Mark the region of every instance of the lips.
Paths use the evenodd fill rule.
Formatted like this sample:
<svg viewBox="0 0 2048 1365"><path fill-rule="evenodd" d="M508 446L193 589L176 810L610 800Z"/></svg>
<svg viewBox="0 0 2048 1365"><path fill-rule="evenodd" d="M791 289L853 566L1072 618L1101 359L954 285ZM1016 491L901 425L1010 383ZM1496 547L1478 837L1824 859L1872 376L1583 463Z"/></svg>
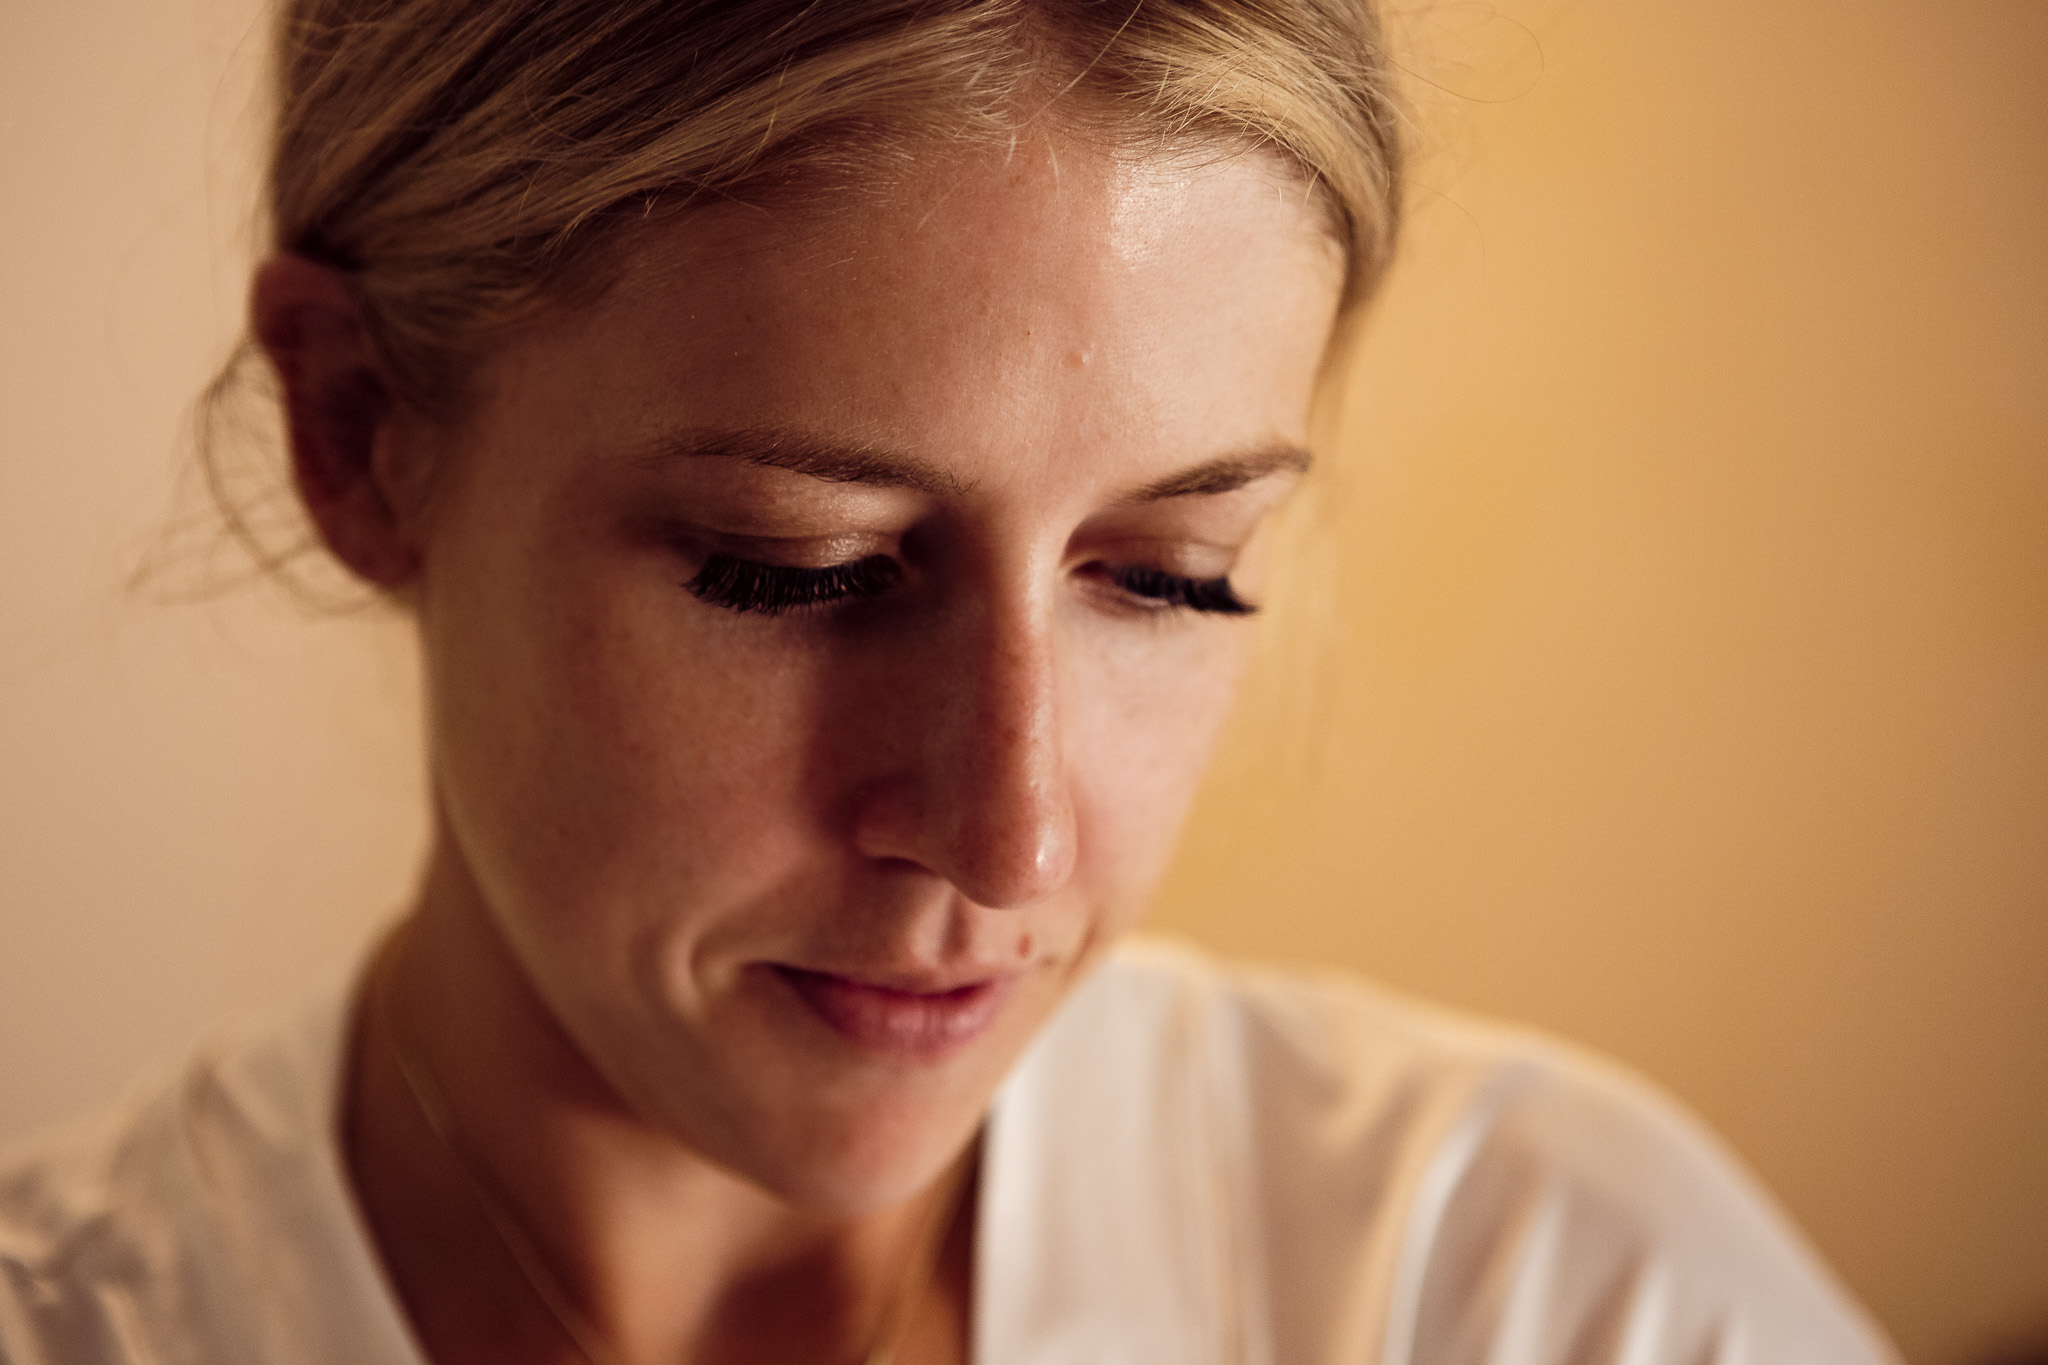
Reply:
<svg viewBox="0 0 2048 1365"><path fill-rule="evenodd" d="M994 1022L1015 978L1000 975L938 989L922 990L778 964L773 970L818 1018L847 1041L872 1053L913 1060L936 1060L966 1045Z"/></svg>

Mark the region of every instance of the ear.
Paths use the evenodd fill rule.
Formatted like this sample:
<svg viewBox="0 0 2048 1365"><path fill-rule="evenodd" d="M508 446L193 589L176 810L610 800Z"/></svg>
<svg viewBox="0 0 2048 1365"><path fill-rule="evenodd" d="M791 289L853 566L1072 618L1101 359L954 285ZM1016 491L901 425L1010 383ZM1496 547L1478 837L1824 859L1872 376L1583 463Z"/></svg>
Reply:
<svg viewBox="0 0 2048 1365"><path fill-rule="evenodd" d="M255 275L251 303L254 334L281 378L296 490L326 545L355 574L379 588L397 591L411 582L419 568L411 510L397 494L408 485L402 415L342 273L297 255L282 254L266 262Z"/></svg>

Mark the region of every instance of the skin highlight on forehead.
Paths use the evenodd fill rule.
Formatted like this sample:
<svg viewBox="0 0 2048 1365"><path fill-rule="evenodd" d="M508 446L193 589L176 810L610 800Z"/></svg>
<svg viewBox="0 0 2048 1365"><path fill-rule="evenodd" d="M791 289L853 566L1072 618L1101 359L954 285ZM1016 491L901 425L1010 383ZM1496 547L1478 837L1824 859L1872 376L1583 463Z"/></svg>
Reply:
<svg viewBox="0 0 2048 1365"><path fill-rule="evenodd" d="M623 236L611 259L635 262L644 284L658 285L669 272L721 267L743 269L766 258L800 274L883 269L904 239L950 230L948 220L978 217L981 232L999 235L1014 228L994 202L975 208L970 196L985 196L990 171L1013 189L1047 188L1075 229L1088 224L1115 260L1132 269L1157 258L1166 242L1212 225L1187 192L1198 182L1252 171L1271 189L1274 210L1268 232L1239 246L1265 254L1299 250L1326 264L1332 280L1342 282L1346 246L1330 199L1290 159L1271 149L1217 135L1192 134L1174 138L1095 130L1093 124L1047 121L996 145L932 136L860 174L842 166L819 172L821 183L767 188L755 195L655 210ZM706 249L699 261L651 263L630 249L631 241L683 219L692 220ZM967 249L982 250L986 241L976 238Z"/></svg>

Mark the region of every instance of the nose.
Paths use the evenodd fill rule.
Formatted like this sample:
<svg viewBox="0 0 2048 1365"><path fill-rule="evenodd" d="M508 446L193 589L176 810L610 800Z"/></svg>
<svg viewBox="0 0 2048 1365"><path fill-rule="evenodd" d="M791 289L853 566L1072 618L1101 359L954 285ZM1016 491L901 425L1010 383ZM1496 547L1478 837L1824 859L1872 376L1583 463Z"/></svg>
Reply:
<svg viewBox="0 0 2048 1365"><path fill-rule="evenodd" d="M916 678L906 678L891 719L904 730L887 749L909 759L908 767L870 785L856 817L855 843L868 857L910 859L942 877L975 904L993 908L1020 907L1043 899L1068 883L1076 862L1076 825L1068 765L1061 734L1061 680L1054 622L1022 606L984 613L940 631L922 652Z"/></svg>

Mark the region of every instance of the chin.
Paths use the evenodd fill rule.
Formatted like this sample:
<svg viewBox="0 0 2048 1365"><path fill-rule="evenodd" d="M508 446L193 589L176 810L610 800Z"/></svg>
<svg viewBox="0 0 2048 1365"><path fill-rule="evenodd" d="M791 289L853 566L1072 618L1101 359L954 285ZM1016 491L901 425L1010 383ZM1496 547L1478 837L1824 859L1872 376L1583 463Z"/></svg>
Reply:
<svg viewBox="0 0 2048 1365"><path fill-rule="evenodd" d="M856 1216L898 1205L928 1189L974 1140L986 1116L996 1089L1033 1031L1027 1018L1017 1018L1014 1029L997 1029L940 1060L809 1055L781 1072L771 1092L756 1091L754 1118L735 1153L743 1174L787 1202L829 1216Z"/></svg>
<svg viewBox="0 0 2048 1365"><path fill-rule="evenodd" d="M973 1141L985 1112L986 1104L960 1112L935 1113L928 1109L893 1106L872 1110L805 1115L797 1141L753 1144L734 1165L737 1173L786 1203L824 1217L858 1217L900 1205L928 1189Z"/></svg>
<svg viewBox="0 0 2048 1365"><path fill-rule="evenodd" d="M628 1038L663 1032L682 1047L667 1065L654 1064L646 1048L615 1048L614 1057L637 1056L637 1064L622 1068L643 1116L716 1164L790 1205L827 1217L863 1215L901 1204L928 1189L974 1140L1002 1080L1071 986L1077 968L1094 953L1035 962L1030 969L923 976L870 964L754 962L707 994L716 1004L677 1029L680 990L664 993L654 1005L664 1023L621 1031Z"/></svg>

